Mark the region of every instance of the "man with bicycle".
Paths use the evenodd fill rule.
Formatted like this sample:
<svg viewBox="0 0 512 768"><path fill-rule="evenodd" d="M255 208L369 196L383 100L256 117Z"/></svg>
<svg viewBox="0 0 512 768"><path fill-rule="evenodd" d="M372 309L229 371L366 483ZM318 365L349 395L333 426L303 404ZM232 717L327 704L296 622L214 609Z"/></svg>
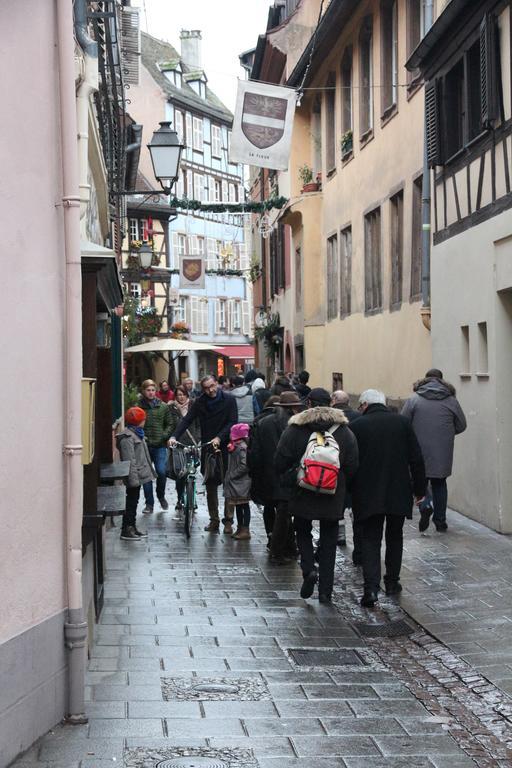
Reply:
<svg viewBox="0 0 512 768"><path fill-rule="evenodd" d="M168 444L172 448L193 422L197 418L200 428L202 444L211 443L211 446L203 446L201 460L201 472L205 475L206 451L213 449L220 453L224 467L227 466L227 447L231 426L238 422L238 414L236 400L231 394L221 389L214 376L210 375L203 378L200 383L201 389L201 395L194 400L188 412L178 426ZM206 477L205 481L207 498L207 502L210 521L205 530L211 533L218 533L220 524L218 494L218 487L222 482L222 477L219 472L218 476ZM227 508L225 504L224 527L224 532L228 534L232 533L232 518L227 515Z"/></svg>

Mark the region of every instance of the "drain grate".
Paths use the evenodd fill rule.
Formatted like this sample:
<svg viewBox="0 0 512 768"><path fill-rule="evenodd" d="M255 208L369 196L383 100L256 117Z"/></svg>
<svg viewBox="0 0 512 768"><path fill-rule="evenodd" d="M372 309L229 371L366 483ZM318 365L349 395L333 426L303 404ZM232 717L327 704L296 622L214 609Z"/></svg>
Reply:
<svg viewBox="0 0 512 768"><path fill-rule="evenodd" d="M288 652L295 663L299 666L313 666L332 667L352 665L362 665L367 663L355 650L337 649L324 649L320 650L304 649L288 649Z"/></svg>
<svg viewBox="0 0 512 768"><path fill-rule="evenodd" d="M357 622L353 624L359 634L364 637L385 637L389 638L409 635L414 633L415 629L403 620L398 620L396 621L391 621L384 624L369 624Z"/></svg>
<svg viewBox="0 0 512 768"><path fill-rule="evenodd" d="M161 678L162 694L165 701L175 700L190 701L220 701L224 700L253 701L270 699L270 693L264 680L257 677L238 678L212 677L166 678Z"/></svg>
<svg viewBox="0 0 512 768"><path fill-rule="evenodd" d="M123 757L125 768L258 768L258 764L251 749L236 748L186 747L151 748L145 747L137 747L125 750Z"/></svg>
<svg viewBox="0 0 512 768"><path fill-rule="evenodd" d="M213 758L197 756L187 756L167 759L157 763L156 768L227 768L227 763Z"/></svg>

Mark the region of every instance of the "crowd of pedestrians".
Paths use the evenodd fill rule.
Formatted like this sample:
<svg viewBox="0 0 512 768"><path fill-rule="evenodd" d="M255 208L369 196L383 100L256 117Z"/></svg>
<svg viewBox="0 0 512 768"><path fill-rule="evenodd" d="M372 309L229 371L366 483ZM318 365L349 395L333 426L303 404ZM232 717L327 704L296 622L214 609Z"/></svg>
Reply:
<svg viewBox="0 0 512 768"><path fill-rule="evenodd" d="M344 517L349 513L353 524L353 565L363 569L364 589L360 604L370 608L378 601L382 581L387 595L399 594L404 521L412 518L415 505L419 511L419 531L426 531L432 520L438 533L446 533L447 481L452 469L455 436L466 429L466 421L453 388L438 369L431 369L413 388L413 393L400 410L386 404L385 393L371 388L360 394L356 410L345 392L309 386L309 374L305 370L296 377L278 371L272 384L255 370L230 378L207 375L197 385L189 378L173 389L165 380L158 386L150 379L142 383L138 404L125 412L125 429L116 437L121 459L130 461L126 504L121 539L135 542L148 535L136 527L136 511L142 487L145 500L144 514L154 512L153 482L156 478L156 495L162 511L169 510L165 495L170 453L182 445L201 445L201 471L204 479L209 517L205 530L213 535L221 530L238 541L250 540L251 502L262 512L270 561L279 566L300 559L303 579L300 595L310 599L317 584L319 602L331 603L337 545L346 545ZM176 479L177 513L181 511L185 478ZM385 541L385 573L381 580L381 548ZM219 486L223 486L223 515L219 515ZM313 540L313 522L318 521L318 541Z"/></svg>

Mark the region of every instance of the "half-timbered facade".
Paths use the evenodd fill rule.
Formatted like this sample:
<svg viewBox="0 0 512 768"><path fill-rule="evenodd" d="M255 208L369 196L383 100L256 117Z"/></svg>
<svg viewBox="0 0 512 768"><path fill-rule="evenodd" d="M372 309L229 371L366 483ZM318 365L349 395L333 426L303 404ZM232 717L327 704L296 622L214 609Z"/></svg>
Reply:
<svg viewBox="0 0 512 768"><path fill-rule="evenodd" d="M408 62L409 69L422 69L426 82L427 153L432 172L432 218L433 240L430 276L431 290L433 361L458 388L458 395L468 417L468 431L457 440L456 458L451 487L451 502L467 514L501 532L512 532L512 483L510 469L512 462L512 402L509 394L512 369L512 203L510 161L512 157L511 30L511 2L460 2L451 1Z"/></svg>

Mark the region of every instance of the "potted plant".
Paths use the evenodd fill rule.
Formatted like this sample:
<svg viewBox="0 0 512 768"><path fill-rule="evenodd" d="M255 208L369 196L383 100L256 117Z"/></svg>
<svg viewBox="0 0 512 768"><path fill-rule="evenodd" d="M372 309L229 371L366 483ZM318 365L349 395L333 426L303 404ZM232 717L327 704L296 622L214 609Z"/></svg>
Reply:
<svg viewBox="0 0 512 768"><path fill-rule="evenodd" d="M342 157L344 157L352 152L353 148L353 133L351 129L342 134L341 139L341 151Z"/></svg>
<svg viewBox="0 0 512 768"><path fill-rule="evenodd" d="M302 193L313 192L318 191L318 183L313 180L313 173L311 167L305 164L299 168L299 177L303 185L302 189Z"/></svg>
<svg viewBox="0 0 512 768"><path fill-rule="evenodd" d="M170 332L171 338L182 339L188 340L190 337L190 326L184 321L178 320L173 323L170 328Z"/></svg>

